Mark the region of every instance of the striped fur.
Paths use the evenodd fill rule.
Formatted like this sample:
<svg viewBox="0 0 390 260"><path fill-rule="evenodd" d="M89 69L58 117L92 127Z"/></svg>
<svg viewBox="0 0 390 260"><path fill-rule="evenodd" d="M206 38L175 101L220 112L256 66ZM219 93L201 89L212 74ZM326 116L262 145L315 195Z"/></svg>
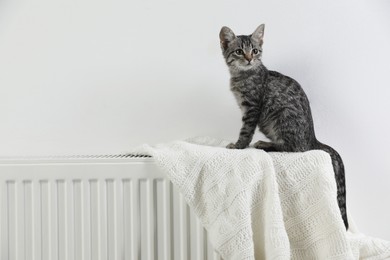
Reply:
<svg viewBox="0 0 390 260"><path fill-rule="evenodd" d="M242 125L237 143L230 143L226 148L237 149L243 149L249 146L257 126L271 142L259 141L254 144L256 148L268 151L295 152L302 152L315 149L324 150L331 155L338 192L337 197L340 210L345 226L348 230L348 223L346 211L346 196L344 166L340 155L331 147L321 143L316 139L309 101L305 93L297 81L278 72L268 70L263 64L261 59L264 29L264 25L260 25L253 34L237 36L227 27L221 28L220 37L222 52L231 75L230 86L242 112Z"/></svg>

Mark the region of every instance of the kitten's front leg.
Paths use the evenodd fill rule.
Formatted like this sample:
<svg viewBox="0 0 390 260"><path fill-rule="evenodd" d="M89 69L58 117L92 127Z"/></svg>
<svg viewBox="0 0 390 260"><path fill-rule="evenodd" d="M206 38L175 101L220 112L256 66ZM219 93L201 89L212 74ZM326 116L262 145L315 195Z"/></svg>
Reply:
<svg viewBox="0 0 390 260"><path fill-rule="evenodd" d="M243 123L242 128L241 128L238 141L235 143L231 143L226 147L229 149L243 149L249 146L249 145L252 140L259 118L259 114L257 110L258 109L249 109L244 115L242 119Z"/></svg>

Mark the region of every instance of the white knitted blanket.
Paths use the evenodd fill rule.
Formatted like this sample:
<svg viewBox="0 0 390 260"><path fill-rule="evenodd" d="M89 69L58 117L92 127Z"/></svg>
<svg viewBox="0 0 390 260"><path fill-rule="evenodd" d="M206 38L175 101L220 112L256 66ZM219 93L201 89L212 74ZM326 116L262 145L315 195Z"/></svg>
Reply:
<svg viewBox="0 0 390 260"><path fill-rule="evenodd" d="M372 238L359 234L352 222L350 231L346 233L338 208L336 198L336 187L330 156L322 151L311 151L303 153L267 153L255 149L233 150L224 148L227 142L204 137L185 141L179 141L153 147L145 145L135 150L140 153L146 153L152 155L171 181L177 186L208 232L210 241L214 247L225 260L232 259L322 259L326 260L337 259L390 259L390 242Z"/></svg>

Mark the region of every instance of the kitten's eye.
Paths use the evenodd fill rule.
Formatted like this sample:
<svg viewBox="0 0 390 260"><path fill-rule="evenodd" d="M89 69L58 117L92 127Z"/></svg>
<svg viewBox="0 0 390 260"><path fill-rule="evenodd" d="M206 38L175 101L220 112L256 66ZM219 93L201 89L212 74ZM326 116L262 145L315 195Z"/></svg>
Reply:
<svg viewBox="0 0 390 260"><path fill-rule="evenodd" d="M259 50L258 49L254 49L251 51L255 54L258 54L259 52Z"/></svg>
<svg viewBox="0 0 390 260"><path fill-rule="evenodd" d="M243 50L242 49L238 49L234 52L238 55L243 55Z"/></svg>

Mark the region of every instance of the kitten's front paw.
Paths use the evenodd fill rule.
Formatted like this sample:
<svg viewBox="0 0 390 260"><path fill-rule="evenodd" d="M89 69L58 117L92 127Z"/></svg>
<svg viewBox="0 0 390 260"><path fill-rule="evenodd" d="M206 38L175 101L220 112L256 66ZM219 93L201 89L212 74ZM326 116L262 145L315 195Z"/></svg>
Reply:
<svg viewBox="0 0 390 260"><path fill-rule="evenodd" d="M231 149L243 149L247 147L247 145L245 145L239 142L235 143L234 145L234 143L230 143L230 144L226 146L226 148Z"/></svg>
<svg viewBox="0 0 390 260"><path fill-rule="evenodd" d="M226 148L229 149L236 149L236 147L234 143L231 143L227 145Z"/></svg>
<svg viewBox="0 0 390 260"><path fill-rule="evenodd" d="M269 148L272 144L269 142L267 142L261 140L257 141L255 144L254 142L254 146L253 144L254 148L258 149L262 149Z"/></svg>
<svg viewBox="0 0 390 260"><path fill-rule="evenodd" d="M271 142L266 142L259 140L261 141L256 142L253 146L255 147L253 148L260 149L266 151L276 151L276 150L273 143Z"/></svg>

